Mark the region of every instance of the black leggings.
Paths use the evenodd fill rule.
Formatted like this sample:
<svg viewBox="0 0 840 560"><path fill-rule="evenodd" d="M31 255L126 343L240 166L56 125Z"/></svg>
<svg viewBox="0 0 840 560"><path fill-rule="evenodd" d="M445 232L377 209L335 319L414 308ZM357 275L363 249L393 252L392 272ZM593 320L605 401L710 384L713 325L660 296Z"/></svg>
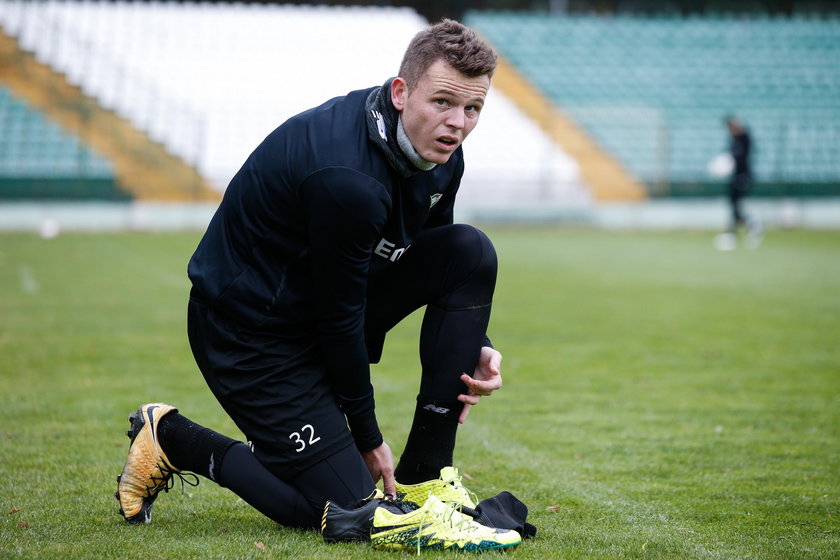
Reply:
<svg viewBox="0 0 840 560"><path fill-rule="evenodd" d="M253 507L272 520L284 526L303 528L318 528L326 500L330 500L345 507L353 506L361 499L370 495L376 489L364 462L355 447L350 446L317 463L287 482L278 478L259 462L247 445L239 443L230 447L225 455L217 481L220 486L228 488Z"/></svg>
<svg viewBox="0 0 840 560"><path fill-rule="evenodd" d="M494 247L482 232L468 225L457 224L427 230L407 249L395 266L372 272L369 282L365 329L372 363L378 360L385 333L414 311L426 305L420 337L420 356L422 368L420 396L431 400L453 401L466 389L459 376L462 372L472 374L486 336L497 273L497 259Z"/></svg>
<svg viewBox="0 0 840 560"><path fill-rule="evenodd" d="M743 200L747 195L750 189L751 183L751 178L749 174L737 174L733 177L729 187L728 195L731 212L731 217L730 232L736 232L739 227L747 222L747 217L743 210Z"/></svg>
<svg viewBox="0 0 840 560"><path fill-rule="evenodd" d="M495 250L486 236L472 226L452 225L424 231L396 262L384 267L373 264L369 280L366 314L366 335L371 361L378 361L386 332L414 311L426 305L420 339L421 370L420 397L446 402L457 401L457 395L467 391L460 378L461 372L472 373L485 340L496 276L497 264ZM360 454L353 445L343 447L293 475L280 477L260 462L245 444L231 446L223 460L217 483L230 489L266 516L283 525L297 527L317 527L325 501L329 500L348 508L371 494L375 486ZM196 349L207 343L195 328L199 321L191 319L191 341ZM215 366L198 360L203 370Z"/></svg>

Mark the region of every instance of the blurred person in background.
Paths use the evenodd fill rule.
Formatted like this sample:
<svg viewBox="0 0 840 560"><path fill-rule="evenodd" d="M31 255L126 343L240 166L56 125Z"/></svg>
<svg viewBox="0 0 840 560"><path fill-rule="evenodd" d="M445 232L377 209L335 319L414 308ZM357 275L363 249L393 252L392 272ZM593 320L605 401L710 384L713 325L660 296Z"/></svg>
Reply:
<svg viewBox="0 0 840 560"><path fill-rule="evenodd" d="M745 124L730 114L724 120L729 136L729 147L728 151L730 172L727 194L730 210L730 223L726 232L718 236L715 243L720 250L733 250L737 245L738 235L741 230L745 230L745 243L748 248L756 248L760 245L763 238L763 228L758 220L747 216L743 206L743 200L751 190L753 178L751 160L753 149L753 141L749 131Z"/></svg>

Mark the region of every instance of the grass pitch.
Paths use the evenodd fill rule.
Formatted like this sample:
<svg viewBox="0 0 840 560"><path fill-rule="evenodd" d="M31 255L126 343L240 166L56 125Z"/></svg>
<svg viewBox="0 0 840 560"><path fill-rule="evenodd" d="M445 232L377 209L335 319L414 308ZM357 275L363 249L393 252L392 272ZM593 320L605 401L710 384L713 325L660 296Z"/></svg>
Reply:
<svg viewBox="0 0 840 560"><path fill-rule="evenodd" d="M475 407L459 434L456 464L471 477L468 486L482 498L508 489L528 504L539 535L503 555L520 558L840 558L840 232L772 232L759 251L715 252L710 233L614 233L593 231L489 229L502 262L490 334L503 356L504 389ZM380 558L399 554L372 551L364 545L325 545L317 533L281 529L211 481L159 497L151 526L129 526L119 518L113 492L127 449L127 415L144 401L165 400L199 423L241 438L208 391L192 360L185 333L186 263L200 235L188 234L64 235L50 241L27 235L0 235L0 558ZM416 314L390 334L383 362L374 368L380 423L397 454L408 431L417 383L416 338L420 316Z"/></svg>

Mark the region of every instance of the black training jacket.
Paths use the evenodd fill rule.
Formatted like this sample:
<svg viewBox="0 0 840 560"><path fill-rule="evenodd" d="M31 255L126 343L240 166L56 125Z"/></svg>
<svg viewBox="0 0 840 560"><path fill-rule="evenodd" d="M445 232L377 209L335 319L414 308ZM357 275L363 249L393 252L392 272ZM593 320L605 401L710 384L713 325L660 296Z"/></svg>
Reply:
<svg viewBox="0 0 840 560"><path fill-rule="evenodd" d="M272 333L312 333L321 348L329 375L361 450L378 446L382 440L376 425L368 355L364 338L364 313L369 269L391 265L422 229L452 223L454 199L463 173L463 155L460 146L447 163L404 179L392 168L378 146L368 138L364 102L373 88L349 93L293 117L276 129L257 147L231 181L221 203L188 266L194 296L246 329Z"/></svg>

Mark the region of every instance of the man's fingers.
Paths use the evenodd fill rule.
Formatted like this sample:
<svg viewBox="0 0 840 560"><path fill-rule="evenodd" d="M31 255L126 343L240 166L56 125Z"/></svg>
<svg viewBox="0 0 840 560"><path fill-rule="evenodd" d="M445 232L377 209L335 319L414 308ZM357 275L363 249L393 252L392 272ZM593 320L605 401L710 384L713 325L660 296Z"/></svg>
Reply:
<svg viewBox="0 0 840 560"><path fill-rule="evenodd" d="M383 476L383 483L384 493L392 496L396 496L395 478L391 472L387 476Z"/></svg>
<svg viewBox="0 0 840 560"><path fill-rule="evenodd" d="M473 392L485 396L489 395L496 390L500 388L502 384L500 378L495 378L499 381L478 381L476 385L472 387Z"/></svg>
<svg viewBox="0 0 840 560"><path fill-rule="evenodd" d="M501 361L501 354L493 357L490 362L489 369L494 375L500 375Z"/></svg>
<svg viewBox="0 0 840 560"><path fill-rule="evenodd" d="M490 395L494 391L500 388L502 385L501 377L495 376L488 380L477 380L463 373L461 379L469 388L471 392L479 395L486 396Z"/></svg>
<svg viewBox="0 0 840 560"><path fill-rule="evenodd" d="M465 404L459 417L459 423L462 424L466 421L467 417L468 417L471 406L470 404Z"/></svg>
<svg viewBox="0 0 840 560"><path fill-rule="evenodd" d="M471 376L466 373L462 373L460 378L468 389L468 393L459 395L458 400L465 404L459 417L459 423L463 424L468 417L471 406L478 404L481 397L490 395L502 386L502 380L500 372L502 357L500 353L488 347L483 347L480 362L476 367L474 374L478 379Z"/></svg>
<svg viewBox="0 0 840 560"><path fill-rule="evenodd" d="M382 479L381 472L373 466L369 466L368 469L372 479L373 479L374 483L375 483Z"/></svg>
<svg viewBox="0 0 840 560"><path fill-rule="evenodd" d="M463 394L458 396L458 400L466 405L475 405L479 403L481 396L479 395L467 394Z"/></svg>
<svg viewBox="0 0 840 560"><path fill-rule="evenodd" d="M488 370L492 373L497 375L500 374L501 363L502 361L502 356L499 352L489 348L482 348L482 357L486 359Z"/></svg>

